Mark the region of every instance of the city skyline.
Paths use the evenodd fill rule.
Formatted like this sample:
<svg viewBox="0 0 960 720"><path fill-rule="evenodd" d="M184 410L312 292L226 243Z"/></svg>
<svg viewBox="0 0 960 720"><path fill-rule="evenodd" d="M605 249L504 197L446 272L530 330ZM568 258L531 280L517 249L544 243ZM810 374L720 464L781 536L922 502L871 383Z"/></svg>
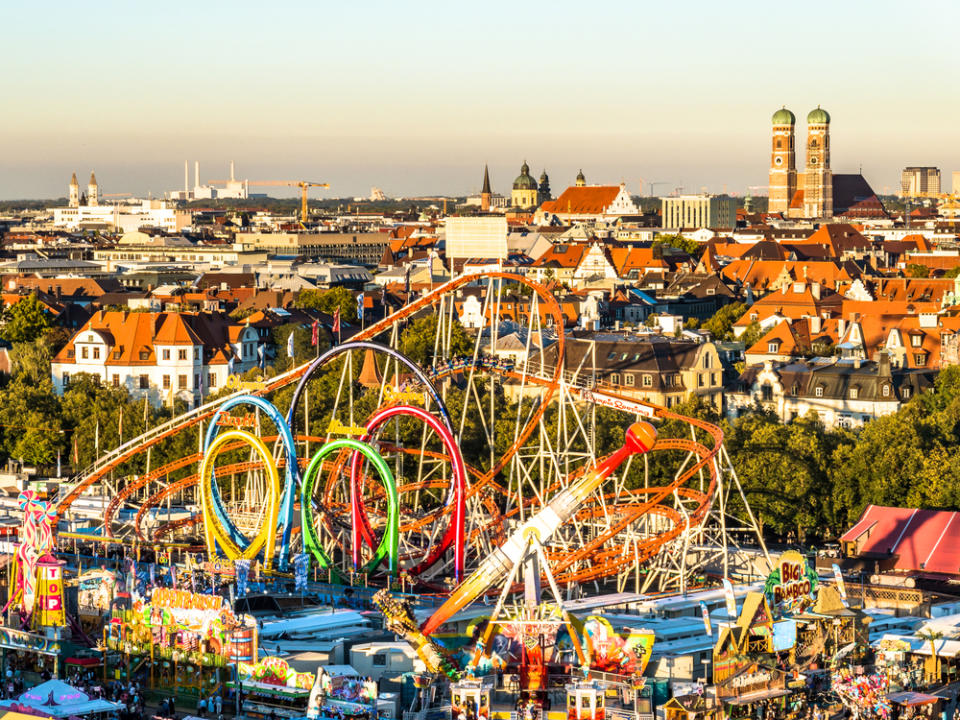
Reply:
<svg viewBox="0 0 960 720"><path fill-rule="evenodd" d="M506 194L524 159L536 174L546 168L557 191L571 183L581 167L591 183L626 182L632 192L664 194L676 189L743 194L749 186L766 186L770 115L783 104L801 119L818 104L831 112L835 171L863 173L879 193L896 191L903 166L936 165L948 175L960 166L960 152L950 145L949 117L960 101L945 96L939 82L909 84L920 68L949 67L949 23L928 20L957 12L945 2L922 16L905 16L894 3L875 3L864 18L857 8L811 1L799 9L746 2L721 12L707 3L642 10L620 3L607 4L584 33L577 4L559 3L550 12L493 4L482 14L435 4L420 4L415 11L387 4L319 9L307 3L282 3L266 15L261 6L245 3L196 7L175 3L131 11L121 4L105 3L95 9L55 3L61 21L51 25L26 5L9 10L11 27L42 27L47 39L39 49L35 32L15 33L0 52L9 71L7 110L0 119L7 146L0 162L0 198L63 197L71 173L96 170L105 192L159 195L183 185L183 160L200 161L202 181L226 177L232 159L241 179L310 179L332 184L316 198L366 195L374 184L393 196L477 193L484 164L489 164L494 191Z"/></svg>

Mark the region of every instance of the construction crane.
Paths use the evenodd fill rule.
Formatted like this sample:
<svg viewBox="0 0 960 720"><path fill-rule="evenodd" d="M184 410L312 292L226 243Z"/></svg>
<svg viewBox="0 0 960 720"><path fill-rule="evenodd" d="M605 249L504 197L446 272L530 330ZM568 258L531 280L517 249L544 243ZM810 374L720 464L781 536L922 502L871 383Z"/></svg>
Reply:
<svg viewBox="0 0 960 720"><path fill-rule="evenodd" d="M301 210L300 215L301 223L306 223L308 215L308 189L312 187L330 188L329 183L314 182L308 181L244 181L245 185L260 186L280 186L299 187L301 191ZM210 184L230 182L225 180L210 180Z"/></svg>

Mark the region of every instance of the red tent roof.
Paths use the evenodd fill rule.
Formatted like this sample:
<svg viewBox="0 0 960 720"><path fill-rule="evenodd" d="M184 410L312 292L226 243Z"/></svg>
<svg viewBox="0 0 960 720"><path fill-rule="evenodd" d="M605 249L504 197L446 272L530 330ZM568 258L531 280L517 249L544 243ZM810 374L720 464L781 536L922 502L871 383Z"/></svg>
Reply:
<svg viewBox="0 0 960 720"><path fill-rule="evenodd" d="M859 542L859 554L866 554L896 556L894 568L898 570L954 575L960 575L960 513L949 511L925 510L869 505L864 511L859 521L841 537L841 541Z"/></svg>

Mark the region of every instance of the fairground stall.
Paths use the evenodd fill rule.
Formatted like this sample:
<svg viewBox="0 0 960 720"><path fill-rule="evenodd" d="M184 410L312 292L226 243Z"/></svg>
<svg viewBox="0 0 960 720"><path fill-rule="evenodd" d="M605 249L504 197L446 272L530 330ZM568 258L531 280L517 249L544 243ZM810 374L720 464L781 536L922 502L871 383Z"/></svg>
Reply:
<svg viewBox="0 0 960 720"><path fill-rule="evenodd" d="M82 718L86 720L97 720L118 712L122 707L121 703L107 701L101 698L93 698L78 689L55 679L43 683L22 693L16 698L0 701L0 708L30 715L54 718Z"/></svg>
<svg viewBox="0 0 960 720"><path fill-rule="evenodd" d="M141 668L148 670L149 687L164 689L179 694L202 694L221 683L226 673L223 668L242 662L255 662L257 658L256 622L251 616L234 614L221 597L165 588L154 588L150 602L136 601L131 610L114 610L110 622L104 630L104 647L116 655L106 654L105 675L122 680L134 677Z"/></svg>

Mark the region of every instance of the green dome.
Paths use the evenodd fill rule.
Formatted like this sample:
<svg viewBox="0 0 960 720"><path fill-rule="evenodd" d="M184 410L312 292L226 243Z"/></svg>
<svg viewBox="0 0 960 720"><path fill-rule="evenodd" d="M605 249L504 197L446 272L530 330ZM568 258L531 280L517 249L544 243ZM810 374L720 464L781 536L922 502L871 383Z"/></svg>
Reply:
<svg viewBox="0 0 960 720"><path fill-rule="evenodd" d="M529 167L525 161L521 168L521 174L516 179L513 184L513 190L537 190L537 184L533 177L529 173Z"/></svg>
<svg viewBox="0 0 960 720"><path fill-rule="evenodd" d="M772 115L772 125L795 125L796 119L794 114L783 106Z"/></svg>
<svg viewBox="0 0 960 720"><path fill-rule="evenodd" d="M830 115L819 106L810 112L807 117L807 124L830 124Z"/></svg>

